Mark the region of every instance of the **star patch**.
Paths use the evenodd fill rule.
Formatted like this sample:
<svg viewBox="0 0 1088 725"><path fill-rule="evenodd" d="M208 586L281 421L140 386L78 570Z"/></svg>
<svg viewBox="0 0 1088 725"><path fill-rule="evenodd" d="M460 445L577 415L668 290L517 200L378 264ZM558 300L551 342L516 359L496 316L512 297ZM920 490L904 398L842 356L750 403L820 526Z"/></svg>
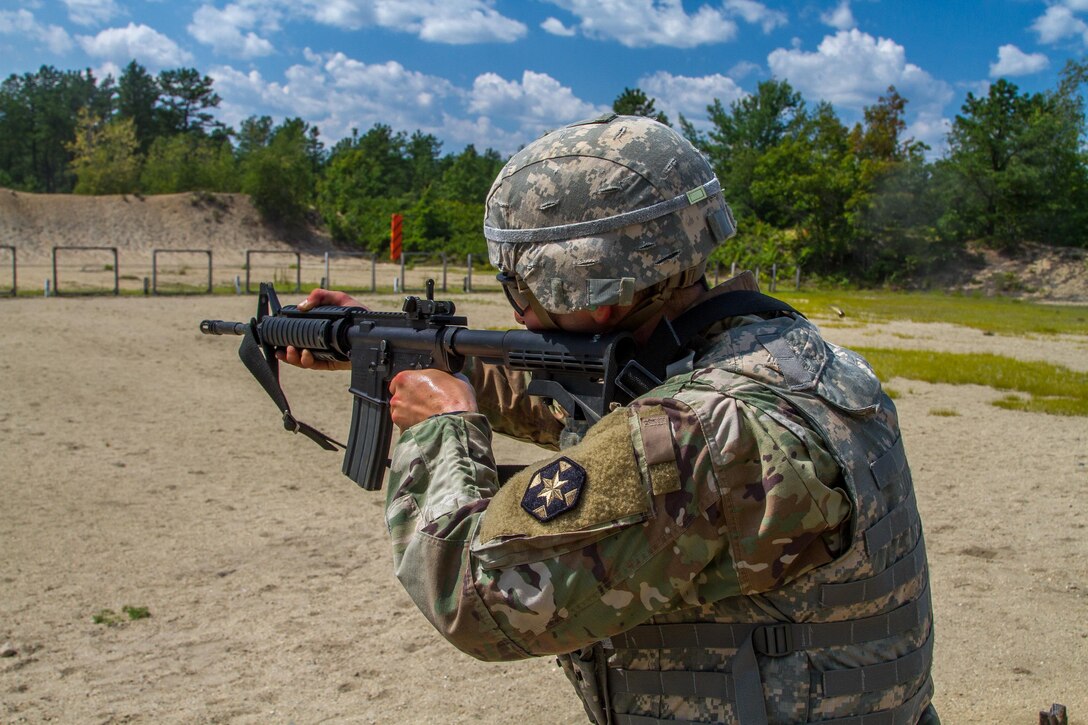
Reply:
<svg viewBox="0 0 1088 725"><path fill-rule="evenodd" d="M521 502L522 508L540 522L545 522L575 508L586 481L586 470L566 457L562 457L538 470L533 474Z"/></svg>

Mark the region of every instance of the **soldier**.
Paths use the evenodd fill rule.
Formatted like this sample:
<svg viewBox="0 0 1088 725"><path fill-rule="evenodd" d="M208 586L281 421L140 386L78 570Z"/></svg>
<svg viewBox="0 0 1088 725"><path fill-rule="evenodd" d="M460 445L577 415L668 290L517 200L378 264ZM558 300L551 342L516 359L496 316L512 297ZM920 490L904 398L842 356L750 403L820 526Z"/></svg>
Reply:
<svg viewBox="0 0 1088 725"><path fill-rule="evenodd" d="M500 173L487 198L484 234L517 322L533 330L596 332L626 329L648 350L679 343L663 383L590 425L524 394L525 381L506 370L475 366L470 381L434 370L403 372L392 381L391 416L403 433L392 456L386 512L397 574L416 604L443 636L472 657L495 661L556 654L594 723L624 725L685 722L891 724L938 723L931 701L932 619L922 532L895 409L867 363L855 353L823 341L815 326L781 302L759 295L749 273L708 290L704 274L708 254L735 232L734 223L712 169L699 152L671 129L646 118L612 116L572 125L547 134L515 155ZM560 449L551 459L526 469L500 486L490 443L494 430ZM316 291L305 304L353 304L345 294ZM288 348L282 359L311 368L309 354Z"/></svg>

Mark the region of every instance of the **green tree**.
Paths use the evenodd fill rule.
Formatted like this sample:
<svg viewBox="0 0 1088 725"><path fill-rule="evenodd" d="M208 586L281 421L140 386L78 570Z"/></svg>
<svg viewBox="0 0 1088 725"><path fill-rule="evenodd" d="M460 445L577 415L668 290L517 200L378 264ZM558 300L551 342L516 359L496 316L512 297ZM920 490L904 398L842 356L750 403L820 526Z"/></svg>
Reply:
<svg viewBox="0 0 1088 725"><path fill-rule="evenodd" d="M722 184L724 194L738 216L745 219L752 215L761 219L763 210L757 209L751 189L756 180L756 168L761 157L788 137L797 136L808 118L803 98L786 81L770 80L759 83L756 93L733 102L727 111L717 98L707 109L712 127L701 147L708 155Z"/></svg>
<svg viewBox="0 0 1088 725"><path fill-rule="evenodd" d="M334 238L366 244L374 251L379 251L387 240L390 214L403 212L412 202L412 166L405 152L405 135L384 124L377 124L361 136L355 134L335 145L317 185L317 207Z"/></svg>
<svg viewBox="0 0 1088 725"><path fill-rule="evenodd" d="M430 134L425 134L417 130L408 141L405 147L405 151L409 167L409 187L413 193L420 194L437 181L440 173L439 168L439 162L442 144L437 138Z"/></svg>
<svg viewBox="0 0 1088 725"><path fill-rule="evenodd" d="M140 172L140 160L134 124L132 119L122 118L107 122L93 115L89 109L84 108L79 113L75 138L68 146L73 156L72 169L78 179L74 188L75 193L95 195L131 193L136 190Z"/></svg>
<svg viewBox="0 0 1088 725"><path fill-rule="evenodd" d="M886 95L880 97L875 105L865 107L863 112L864 124L857 124L851 134L851 141L857 156L862 159L884 162L897 162L921 156L925 150L925 145L912 139L904 139L903 135L906 129L905 110L907 99L900 95L894 86L888 86Z"/></svg>
<svg viewBox="0 0 1088 725"><path fill-rule="evenodd" d="M315 179L315 136L309 124L299 118L287 119L272 131L267 145L251 150L242 161L242 190L251 195L254 204L266 218L289 224L297 224L304 221L313 199Z"/></svg>
<svg viewBox="0 0 1088 725"><path fill-rule="evenodd" d="M14 187L30 191L49 192L71 192L75 179L70 170L71 152L68 145L73 141L79 111L85 107L94 111L109 107L108 90L100 90L92 71L59 71L51 66L42 66L37 72L9 76L0 87L0 169Z"/></svg>
<svg viewBox="0 0 1088 725"><path fill-rule="evenodd" d="M433 136L417 131L410 137L379 123L361 136L356 133L334 146L317 182L317 208L335 239L357 243L378 254L387 250L390 214L404 214L404 244L406 250L463 254L482 254L487 250L480 230L484 198L504 161L498 153L490 149L480 153L471 144L458 154L439 158L441 145Z"/></svg>
<svg viewBox="0 0 1088 725"><path fill-rule="evenodd" d="M940 170L951 193L949 209L942 218L943 229L960 238L979 239L1001 249L1029 240L1058 244L1083 245L1088 241L1086 226L1088 180L1083 155L1084 111L1079 92L1079 66L1069 66L1063 75L1063 82L1056 91L1041 93L1021 93L1017 86L1002 78L992 84L984 98L969 93L948 137L949 153Z"/></svg>
<svg viewBox="0 0 1088 725"><path fill-rule="evenodd" d="M155 78L142 66L133 60L125 68L117 82L117 116L132 120L141 152L147 152L156 134L156 108L159 102L160 90Z"/></svg>
<svg viewBox="0 0 1088 725"><path fill-rule="evenodd" d="M471 143L459 154L447 158L437 188L439 196L444 199L480 205L482 220L482 205L495 178L504 165L504 159L495 151L489 148L481 155Z"/></svg>
<svg viewBox="0 0 1088 725"><path fill-rule="evenodd" d="M232 150L228 141L204 137L193 134L179 134L172 136L160 136L153 141L149 150L141 177L141 187L144 192L151 194L179 193L189 191L236 191L239 187L238 177Z"/></svg>
<svg viewBox="0 0 1088 725"><path fill-rule="evenodd" d="M671 126L666 114L655 109L655 99L650 98L639 88L626 88L614 101L612 107L614 112L621 115L634 115L648 117L666 125Z"/></svg>
<svg viewBox="0 0 1088 725"><path fill-rule="evenodd" d="M850 221L858 238L851 271L851 278L871 282L898 282L915 281L954 262L962 250L962 245L941 236L937 231L937 223L944 208L945 195L934 175L934 167L920 159L907 159L885 168L880 175L869 179L866 186L853 198L854 205L848 210Z"/></svg>
<svg viewBox="0 0 1088 725"><path fill-rule="evenodd" d="M259 116L250 116L242 121L235 136L237 154L240 160L245 158L250 154L267 146L271 139L275 121L269 116Z"/></svg>
<svg viewBox="0 0 1088 725"><path fill-rule="evenodd" d="M878 102L864 109L864 125L858 123L851 133L851 143L858 160L859 177L855 191L847 206L847 213L856 241L851 272L853 277L870 281L899 281L913 278L947 262L958 253L958 247L935 233L941 209L940 196L936 189L932 167L924 161L925 144L906 137L905 109L908 101L891 85Z"/></svg>
<svg viewBox="0 0 1088 725"><path fill-rule="evenodd" d="M820 103L813 113L796 117L791 131L756 158L750 191L752 208L759 220L777 229L790 231L782 239L782 248L778 251L777 262L793 261L818 272L842 275L847 271L853 240L844 211L856 187L857 165L849 144L849 133L829 104Z"/></svg>
<svg viewBox="0 0 1088 725"><path fill-rule="evenodd" d="M210 111L220 104L221 100L218 94L213 91L213 79L192 68L182 68L161 71L156 81L160 92L156 114L160 133L164 135L193 132L204 135L222 127Z"/></svg>

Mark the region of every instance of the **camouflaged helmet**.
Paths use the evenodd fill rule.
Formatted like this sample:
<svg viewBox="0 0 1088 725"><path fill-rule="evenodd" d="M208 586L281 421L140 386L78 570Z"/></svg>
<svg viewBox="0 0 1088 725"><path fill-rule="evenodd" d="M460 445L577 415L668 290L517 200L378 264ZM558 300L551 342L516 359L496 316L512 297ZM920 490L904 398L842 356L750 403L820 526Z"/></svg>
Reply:
<svg viewBox="0 0 1088 725"><path fill-rule="evenodd" d="M654 287L653 302L659 309L673 289L694 283L702 277L709 252L735 233L735 224L710 164L689 142L670 128L646 117L613 115L574 124L546 134L513 156L497 177L487 197L484 227L491 263L501 270L500 278L513 285L539 310L560 314L609 304L630 305L637 291Z"/></svg>

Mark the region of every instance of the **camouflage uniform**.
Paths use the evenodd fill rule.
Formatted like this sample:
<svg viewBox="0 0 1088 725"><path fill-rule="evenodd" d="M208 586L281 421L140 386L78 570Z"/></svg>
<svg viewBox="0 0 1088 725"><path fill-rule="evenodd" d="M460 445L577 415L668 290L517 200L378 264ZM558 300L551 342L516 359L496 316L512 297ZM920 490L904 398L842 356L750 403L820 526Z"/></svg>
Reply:
<svg viewBox="0 0 1088 725"><path fill-rule="evenodd" d="M614 676L596 674L600 663L589 664L585 677L599 676L609 688L613 723L626 714L660 719L712 722L736 721L735 686L727 677L751 633L741 627L713 646L692 647L677 622L739 623L818 622L869 617L911 606L908 625L874 624L880 633L843 646L797 649L780 656L756 655L770 722L812 722L888 709L910 701L896 722L915 723L929 701L929 619L924 550L893 406L864 361L847 351L825 344L807 320L786 318L730 320L705 333L693 369L603 419L560 457L586 471L578 505L547 522L537 521L520 505L542 463L498 487L491 450L492 425L484 414L445 415L406 430L393 455L386 508L398 576L422 611L445 637L468 654L488 661L565 653L602 643ZM690 685L688 694L673 694L639 684L639 673L664 671L717 676L723 682ZM863 468L882 471L879 488L859 481ZM862 675L832 675L830 685L813 676L868 667ZM879 542L865 537L883 519ZM901 676L878 668L906 667ZM868 674L873 686L852 681ZM524 431L524 416L513 420Z"/></svg>
<svg viewBox="0 0 1088 725"><path fill-rule="evenodd" d="M524 379L491 367L472 370L481 412L440 415L405 430L392 456L386 510L397 576L432 624L458 648L482 660L507 660L555 653L595 722L625 725L670 722L914 724L929 706L931 646L928 576L917 513L894 408L867 364L853 353L825 343L810 322L790 314L767 319L755 315L717 321L688 343L690 362L655 389L592 424L564 419L524 395ZM485 229L492 262L502 270L512 304L524 300L547 325L550 316L601 305L635 305L623 321L650 319L675 290L701 277L709 251L733 233L733 222L706 160L674 132L644 119L622 118L590 121L547 135L511 158L489 193ZM561 450L499 486L491 444L493 429Z"/></svg>

